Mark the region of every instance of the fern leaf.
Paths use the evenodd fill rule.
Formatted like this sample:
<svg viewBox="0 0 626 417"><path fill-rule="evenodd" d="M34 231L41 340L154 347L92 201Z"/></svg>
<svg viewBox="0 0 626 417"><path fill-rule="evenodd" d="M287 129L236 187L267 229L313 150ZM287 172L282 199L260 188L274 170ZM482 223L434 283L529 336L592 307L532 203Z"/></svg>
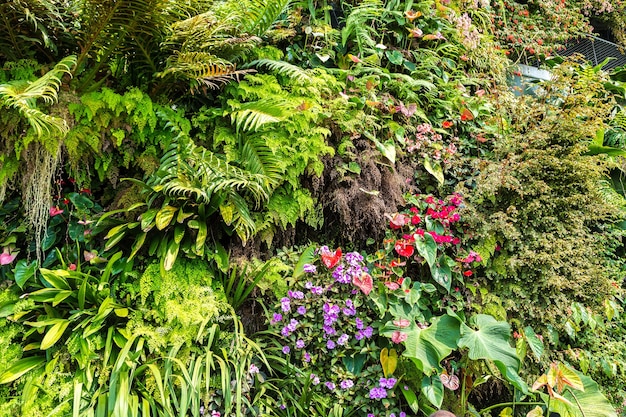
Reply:
<svg viewBox="0 0 626 417"><path fill-rule="evenodd" d="M266 67L270 70L276 72L280 74L288 77L301 83L307 83L312 81L311 76L302 68L284 61L279 61L267 59L262 59L251 62L246 66L257 66Z"/></svg>
<svg viewBox="0 0 626 417"><path fill-rule="evenodd" d="M285 120L289 115L286 102L278 102L266 100L261 100L253 102L244 103L235 111L231 112L231 118L236 127L240 131L256 131L263 126L272 123L276 123Z"/></svg>
<svg viewBox="0 0 626 417"><path fill-rule="evenodd" d="M278 19L288 8L292 0L250 0L251 6L250 10L248 13L249 23L245 30L248 32L260 36L266 33Z"/></svg>

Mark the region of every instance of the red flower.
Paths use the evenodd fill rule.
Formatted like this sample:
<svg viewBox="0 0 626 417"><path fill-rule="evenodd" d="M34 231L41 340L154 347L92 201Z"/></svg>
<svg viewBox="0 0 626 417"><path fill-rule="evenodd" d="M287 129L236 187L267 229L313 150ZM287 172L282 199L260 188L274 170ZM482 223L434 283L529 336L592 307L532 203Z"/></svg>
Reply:
<svg viewBox="0 0 626 417"><path fill-rule="evenodd" d="M412 215L411 222L414 226L415 225L419 224L421 220L419 216L418 215L414 215L413 217Z"/></svg>
<svg viewBox="0 0 626 417"><path fill-rule="evenodd" d="M461 116L461 120L464 121L469 121L474 119L474 117L471 111L466 108L462 110Z"/></svg>
<svg viewBox="0 0 626 417"><path fill-rule="evenodd" d="M402 239L397 241L394 248L397 253L401 256L408 257L412 256L414 252L414 246L409 242L406 240Z"/></svg>
<svg viewBox="0 0 626 417"><path fill-rule="evenodd" d="M451 121L445 121L442 123L442 127L445 129L447 129L453 126L453 122Z"/></svg>
<svg viewBox="0 0 626 417"><path fill-rule="evenodd" d="M391 218L389 226L392 229L396 230L401 228L406 225L410 223L410 218L400 213L396 213L392 216L386 215L386 216Z"/></svg>
<svg viewBox="0 0 626 417"><path fill-rule="evenodd" d="M332 269L338 262L341 258L342 256L342 252L340 248L339 248L334 251L335 252L331 252L328 250L322 251L321 256L322 262L327 268Z"/></svg>
<svg viewBox="0 0 626 417"><path fill-rule="evenodd" d="M78 268L77 267L75 263L71 263L72 264L69 264L68 268L70 269L68 270L74 271Z"/></svg>
<svg viewBox="0 0 626 417"><path fill-rule="evenodd" d="M468 271L464 271L463 274L465 277L469 277L473 275L473 272L470 270L466 270Z"/></svg>

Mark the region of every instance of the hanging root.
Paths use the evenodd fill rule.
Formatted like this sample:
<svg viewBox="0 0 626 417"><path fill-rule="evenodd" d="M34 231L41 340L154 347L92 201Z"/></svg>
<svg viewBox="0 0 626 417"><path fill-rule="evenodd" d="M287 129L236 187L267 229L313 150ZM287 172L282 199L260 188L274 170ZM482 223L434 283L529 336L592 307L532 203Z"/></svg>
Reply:
<svg viewBox="0 0 626 417"><path fill-rule="evenodd" d="M37 142L32 142L24 153L25 170L22 176L23 202L26 217L33 231L36 247L36 254L38 262L41 263L43 254L41 247L42 242L45 237L49 217L52 198L52 180L61 159L61 146L59 145L53 155L46 149L44 145Z"/></svg>

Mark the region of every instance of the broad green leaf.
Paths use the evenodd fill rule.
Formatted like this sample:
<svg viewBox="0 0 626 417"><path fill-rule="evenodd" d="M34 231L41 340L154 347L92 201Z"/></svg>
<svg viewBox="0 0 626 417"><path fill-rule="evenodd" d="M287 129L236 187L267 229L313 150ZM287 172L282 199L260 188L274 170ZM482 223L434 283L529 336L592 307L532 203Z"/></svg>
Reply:
<svg viewBox="0 0 626 417"><path fill-rule="evenodd" d="M119 225L112 228L108 231L105 237L105 239L109 239L114 236L120 233L125 231L128 227L128 226L129 225L126 223Z"/></svg>
<svg viewBox="0 0 626 417"><path fill-rule="evenodd" d="M435 163L431 162L430 158L426 157L424 160L424 166L425 170L435 177L440 185L444 185L444 176L443 171L441 165L438 161L434 162Z"/></svg>
<svg viewBox="0 0 626 417"><path fill-rule="evenodd" d="M13 381L17 379L28 372L42 365L47 360L43 357L27 357L29 358L24 358L17 361L3 372L0 376L0 384L6 384Z"/></svg>
<svg viewBox="0 0 626 417"><path fill-rule="evenodd" d="M384 52L386 56L391 63L395 65L399 65L403 64L404 58L401 52L396 50L388 50Z"/></svg>
<svg viewBox="0 0 626 417"><path fill-rule="evenodd" d="M74 192L68 194L69 199L79 211L83 211L94 207L94 202L88 197L84 194L81 194Z"/></svg>
<svg viewBox="0 0 626 417"><path fill-rule="evenodd" d="M383 348L380 354L380 360L382 367L384 376L387 378L394 373L397 366L398 360L397 353L395 349L391 349Z"/></svg>
<svg viewBox="0 0 626 417"><path fill-rule="evenodd" d="M357 375L362 371L364 365L368 355L362 354L355 354L352 356L344 356L342 359L343 364L350 373Z"/></svg>
<svg viewBox="0 0 626 417"><path fill-rule="evenodd" d="M415 246L420 255L425 259L430 267L434 266L436 261L437 249L437 244L431 234L425 233L423 237L419 236L415 236Z"/></svg>
<svg viewBox="0 0 626 417"><path fill-rule="evenodd" d="M429 377L424 377L422 380L421 390L423 395L427 398L429 402L437 408L440 408L443 401L444 395L444 387L438 375L434 375Z"/></svg>
<svg viewBox="0 0 626 417"><path fill-rule="evenodd" d="M156 215L156 226L158 230L162 230L166 228L171 222L178 209L172 206L166 205L160 209Z"/></svg>
<svg viewBox="0 0 626 417"><path fill-rule="evenodd" d="M315 246L309 246L304 250L300 256L296 265L294 268L293 277L295 279L303 275L304 273L304 264L311 264L315 261L316 257L315 252Z"/></svg>
<svg viewBox="0 0 626 417"><path fill-rule="evenodd" d="M174 241L171 241L168 247L163 263L164 268L167 272L172 268L179 252L180 244Z"/></svg>
<svg viewBox="0 0 626 417"><path fill-rule="evenodd" d="M617 417L618 415L615 409L599 389L597 383L590 378L575 370L570 370L578 376L584 387L584 391L575 390L570 388L565 389L563 396L572 404L569 405L562 401L550 401L550 411L559 413L561 417Z"/></svg>
<svg viewBox="0 0 626 417"><path fill-rule="evenodd" d="M226 273L229 268L229 254L225 249L219 242L215 242L214 254L214 258L220 271Z"/></svg>
<svg viewBox="0 0 626 417"><path fill-rule="evenodd" d="M184 236L185 232L185 227L181 225L177 225L175 228L174 233L174 241L179 244L182 240Z"/></svg>
<svg viewBox="0 0 626 417"><path fill-rule="evenodd" d="M395 164L396 154L396 150L394 141L387 141L383 143L373 138L373 140L377 148L385 158L386 158L393 164Z"/></svg>
<svg viewBox="0 0 626 417"><path fill-rule="evenodd" d="M484 359L493 361L496 365L504 377L523 393L528 393L528 388L525 383L518 374L521 362L514 348L509 344L510 328L509 324L503 321L497 321L491 316L483 314L474 315L469 322L477 328L477 331L464 324L461 325L461 337L459 341L459 347L464 347L468 349L468 357L473 360Z"/></svg>
<svg viewBox="0 0 626 417"><path fill-rule="evenodd" d="M151 230L154 225L153 223L157 213L158 213L158 209L149 209L140 215L141 229L145 232L149 232L147 231Z"/></svg>
<svg viewBox="0 0 626 417"><path fill-rule="evenodd" d="M23 259L17 262L14 271L14 278L17 285L22 289L23 289L25 285L35 274L37 267L37 262L38 261L34 260L29 263Z"/></svg>
<svg viewBox="0 0 626 417"><path fill-rule="evenodd" d="M42 275L44 280L54 288L59 289L63 289L67 290L71 289L70 285L65 278L70 276L69 272L65 270L49 270L44 268L40 268L40 272Z"/></svg>
<svg viewBox="0 0 626 417"><path fill-rule="evenodd" d="M543 343L535 333L532 327L528 326L524 328L524 336L528 344L536 359L539 361L544 350L544 346Z"/></svg>
<svg viewBox="0 0 626 417"><path fill-rule="evenodd" d="M441 369L440 362L456 349L460 334L460 324L458 319L448 315L444 315L439 317L434 318L431 325L424 329L420 329L414 322L407 330L407 338L405 342L406 349L402 355L411 359L422 372L428 376Z"/></svg>
<svg viewBox="0 0 626 417"><path fill-rule="evenodd" d="M407 386L406 387L402 387L401 391L407 403L413 412L413 413L417 414L419 410L419 404L417 399L417 395Z"/></svg>
<svg viewBox="0 0 626 417"><path fill-rule="evenodd" d="M57 323L52 326L46 333L41 343L40 349L45 350L53 346L62 336L64 332L70 323L69 320L64 320Z"/></svg>
<svg viewBox="0 0 626 417"><path fill-rule="evenodd" d="M143 232L139 234L135 240L131 249L131 252L128 259L129 261L134 258L140 249L142 248L147 236L147 232Z"/></svg>
<svg viewBox="0 0 626 417"><path fill-rule="evenodd" d="M436 282L447 290L448 293L450 290L452 279L452 272L449 266L444 260L445 254L438 259L437 264L430 266L430 270L433 278Z"/></svg>

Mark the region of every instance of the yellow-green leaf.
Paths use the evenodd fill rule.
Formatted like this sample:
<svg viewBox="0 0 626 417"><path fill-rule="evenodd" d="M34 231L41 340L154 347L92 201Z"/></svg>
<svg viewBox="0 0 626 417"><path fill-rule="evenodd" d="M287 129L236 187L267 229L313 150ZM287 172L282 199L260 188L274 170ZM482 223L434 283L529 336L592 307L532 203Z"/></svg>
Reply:
<svg viewBox="0 0 626 417"><path fill-rule="evenodd" d="M6 384L15 380L31 370L37 368L45 362L45 357L27 357L29 358L20 359L7 369L0 375L0 384Z"/></svg>
<svg viewBox="0 0 626 417"><path fill-rule="evenodd" d="M397 366L398 359L397 356L397 352L393 349L388 350L387 348L383 348L380 354L380 359L384 375L386 378L394 373Z"/></svg>
<svg viewBox="0 0 626 417"><path fill-rule="evenodd" d="M160 209L156 215L156 226L158 230L162 230L168 226L171 222L175 214L176 214L177 208L172 206L166 205Z"/></svg>
<svg viewBox="0 0 626 417"><path fill-rule="evenodd" d="M41 343L40 349L45 350L53 346L62 336L64 332L70 323L69 320L64 320L55 324L48 330Z"/></svg>

